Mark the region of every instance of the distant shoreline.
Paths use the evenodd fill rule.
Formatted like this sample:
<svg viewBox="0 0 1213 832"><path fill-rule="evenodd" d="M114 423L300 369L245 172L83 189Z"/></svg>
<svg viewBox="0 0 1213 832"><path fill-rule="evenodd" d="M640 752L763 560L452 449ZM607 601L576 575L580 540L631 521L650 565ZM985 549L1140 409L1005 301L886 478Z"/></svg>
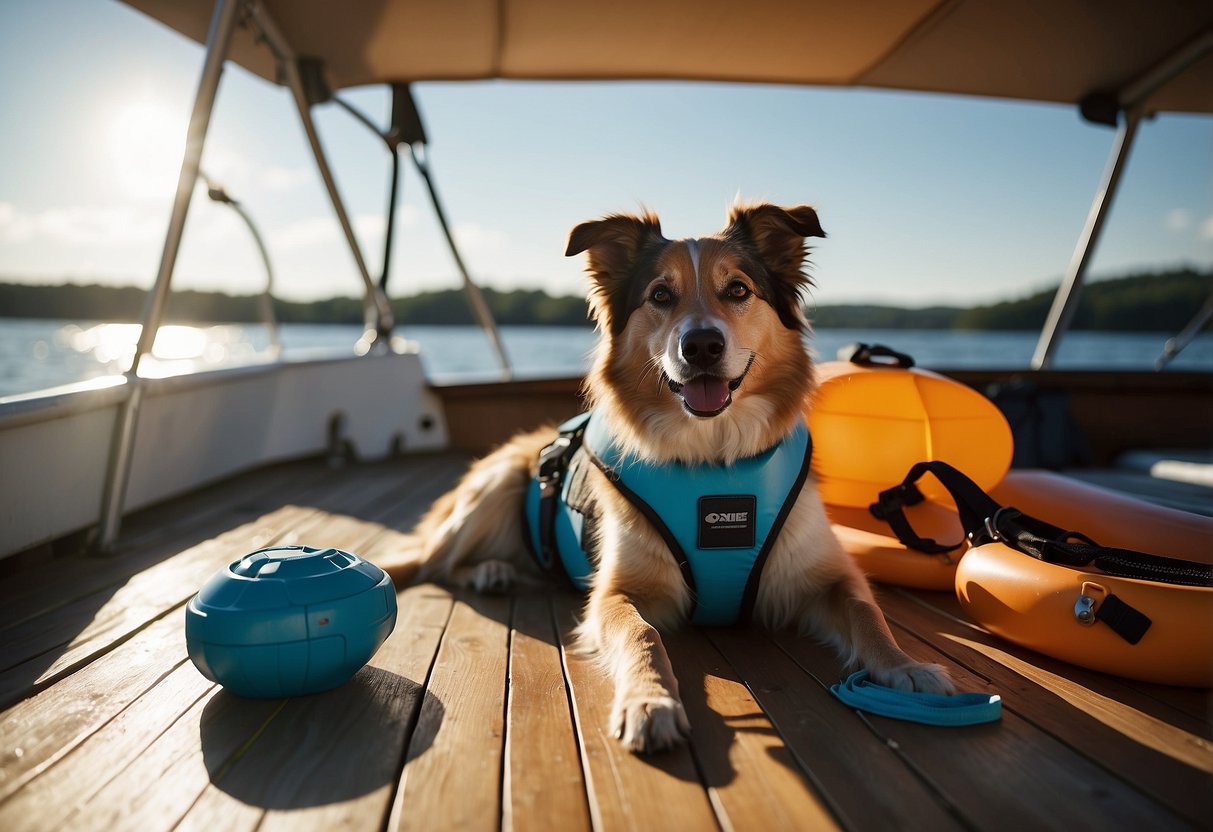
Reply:
<svg viewBox="0 0 1213 832"><path fill-rule="evenodd" d="M1213 273L1185 269L1097 281L1086 285L1073 324L1074 329L1138 332L1174 332L1184 327L1213 291ZM916 309L870 304L827 305L806 310L815 327L823 329L881 329L1039 331L1056 290L1048 289L1024 298L970 307L939 306ZM141 288L75 284L36 285L0 282L0 318L36 318L138 322L146 293ZM589 326L585 301L581 297L549 295L541 290L498 291L485 288L484 296L498 324L526 326ZM185 291L171 294L165 319L180 323L254 323L260 321L257 296ZM396 322L406 325L466 325L475 323L462 290L443 290L392 299L391 303ZM274 300L276 318L281 323L362 324L362 300L339 297L309 302Z"/></svg>

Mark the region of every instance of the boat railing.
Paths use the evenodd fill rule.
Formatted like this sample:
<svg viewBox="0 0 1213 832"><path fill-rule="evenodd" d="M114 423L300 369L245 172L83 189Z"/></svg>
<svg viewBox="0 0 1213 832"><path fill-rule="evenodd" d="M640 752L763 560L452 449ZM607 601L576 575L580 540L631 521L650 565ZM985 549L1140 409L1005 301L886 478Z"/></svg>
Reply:
<svg viewBox="0 0 1213 832"><path fill-rule="evenodd" d="M356 347L359 352L387 353L392 350L393 315L385 290L391 243L391 223L397 198L398 160L393 159L393 180L383 271L380 281L373 281L313 119L312 106L332 96L320 81L323 73L308 70L309 61L300 59L264 4L256 0L216 0L206 39L204 63L188 127L186 146L156 278L145 302L136 352L125 374L127 394L121 401L112 436L96 544L101 551L112 547L118 535L130 473L132 456L144 391L138 371L143 357L151 352L163 317L191 199L200 179L207 181L210 198L224 202L238 212L250 228L267 268L268 284L261 300L263 318L271 332L271 343L278 344L272 305L272 271L263 241L245 210L203 175L199 165L220 81L236 27L250 26L275 57L281 79L290 92L320 175L362 282L365 330ZM499 360L503 378L510 377L511 368L494 321L481 292L468 273L446 219L426 158L416 139L409 141L397 131L381 132L362 117L387 142L395 158L399 143L409 143L413 160L425 184L460 273L473 310ZM403 111L397 104L393 114Z"/></svg>
<svg viewBox="0 0 1213 832"><path fill-rule="evenodd" d="M1051 366L1062 337L1068 329L1076 312L1084 278L1120 182L1122 173L1135 139L1146 101L1162 86L1213 51L1213 30L1206 30L1140 77L1117 92L1088 95L1080 104L1081 114L1089 121L1118 127L1104 172L1064 278L1056 294L1042 329L1031 363L1033 370L1047 369Z"/></svg>

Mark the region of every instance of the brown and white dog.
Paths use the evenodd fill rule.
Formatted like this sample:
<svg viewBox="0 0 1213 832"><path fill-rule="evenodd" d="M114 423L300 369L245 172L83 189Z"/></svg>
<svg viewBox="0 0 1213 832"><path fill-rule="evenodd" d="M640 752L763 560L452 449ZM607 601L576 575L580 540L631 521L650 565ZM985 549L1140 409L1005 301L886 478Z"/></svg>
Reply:
<svg viewBox="0 0 1213 832"><path fill-rule="evenodd" d="M766 451L795 429L815 383L802 310L806 237L825 237L813 207L734 206L721 234L673 242L663 237L656 215L615 215L579 225L571 232L566 255L588 252L589 302L601 339L585 391L592 407L605 417L617 447L645 461L728 464ZM591 466L590 486L598 508L597 557L579 636L615 683L611 728L629 749L648 752L664 749L681 740L690 729L659 631L682 624L692 604L691 594L661 535ZM897 646L864 576L837 542L811 475L796 498L763 568L754 607L754 619L771 628L791 627L834 645L849 664L866 666L875 682L904 690L952 692L952 684L942 667L915 662ZM473 466L454 490L439 499L412 534L410 547L384 566L399 585L410 580L447 580L484 590L504 588L537 568L525 549L522 504L528 483L536 473L539 451L557 435L549 428L518 436Z"/></svg>

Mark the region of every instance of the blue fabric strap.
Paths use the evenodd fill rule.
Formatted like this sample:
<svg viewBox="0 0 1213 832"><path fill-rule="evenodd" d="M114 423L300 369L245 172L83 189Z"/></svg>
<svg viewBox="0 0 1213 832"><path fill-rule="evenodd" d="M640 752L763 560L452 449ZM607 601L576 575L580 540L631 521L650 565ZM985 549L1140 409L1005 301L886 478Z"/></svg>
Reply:
<svg viewBox="0 0 1213 832"><path fill-rule="evenodd" d="M1001 716L1001 697L995 694L971 693L947 695L902 691L878 685L868 680L868 670L861 670L830 688L832 694L850 707L873 714L930 725L945 726L965 726L997 721Z"/></svg>

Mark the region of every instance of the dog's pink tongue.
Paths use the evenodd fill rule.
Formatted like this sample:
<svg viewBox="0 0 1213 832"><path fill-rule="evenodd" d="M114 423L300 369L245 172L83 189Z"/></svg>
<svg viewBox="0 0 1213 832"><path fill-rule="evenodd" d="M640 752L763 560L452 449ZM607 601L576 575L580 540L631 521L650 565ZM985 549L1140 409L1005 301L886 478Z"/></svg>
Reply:
<svg viewBox="0 0 1213 832"><path fill-rule="evenodd" d="M717 376L703 375L685 383L680 392L686 403L692 410L702 413L713 413L722 409L725 405L730 394L726 380Z"/></svg>

